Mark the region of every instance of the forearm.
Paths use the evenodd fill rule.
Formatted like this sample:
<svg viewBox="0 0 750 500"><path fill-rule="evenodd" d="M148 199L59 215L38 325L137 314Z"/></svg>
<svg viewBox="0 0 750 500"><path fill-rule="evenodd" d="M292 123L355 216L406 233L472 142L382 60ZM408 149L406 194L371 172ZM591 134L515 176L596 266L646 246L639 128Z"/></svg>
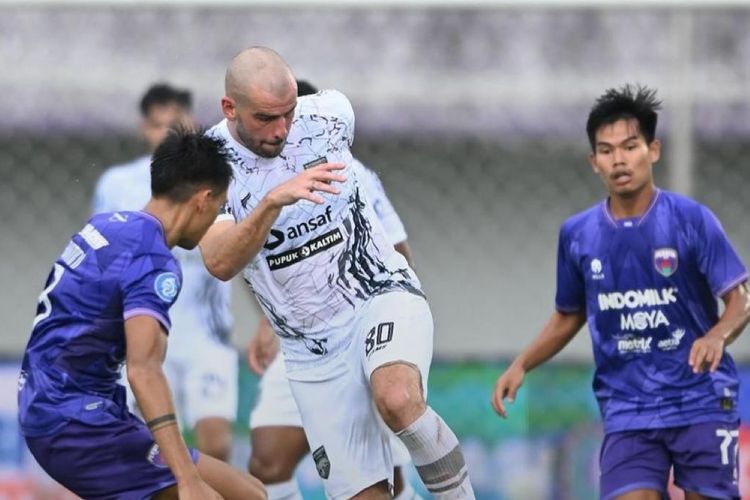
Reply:
<svg viewBox="0 0 750 500"><path fill-rule="evenodd" d="M162 422L149 427L159 447L161 455L178 481L198 474L197 469L193 463L176 421L172 421L168 416L176 414L167 381L160 366L145 366L141 367L128 367L128 380L135 395L137 403L146 422Z"/></svg>
<svg viewBox="0 0 750 500"><path fill-rule="evenodd" d="M238 274L258 253L267 239L270 229L281 212L281 208L264 198L252 212L249 216L221 233L201 241L200 247L207 269L216 277L226 281Z"/></svg>
<svg viewBox="0 0 750 500"><path fill-rule="evenodd" d="M513 364L528 372L551 358L563 349L577 333L585 322L585 313L563 314L555 312L534 341L514 360Z"/></svg>
<svg viewBox="0 0 750 500"><path fill-rule="evenodd" d="M724 346L728 346L738 338L741 333L750 321L750 293L748 289L747 283L743 283L733 290L728 293L724 298L725 304L725 309L721 317L714 327L709 330L706 335L721 338L724 342Z"/></svg>

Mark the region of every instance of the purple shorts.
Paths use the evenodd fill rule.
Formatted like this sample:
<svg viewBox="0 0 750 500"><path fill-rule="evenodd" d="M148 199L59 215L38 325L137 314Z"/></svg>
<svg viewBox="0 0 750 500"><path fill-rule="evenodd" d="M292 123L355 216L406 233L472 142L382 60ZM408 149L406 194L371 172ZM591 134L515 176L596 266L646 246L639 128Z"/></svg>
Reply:
<svg viewBox="0 0 750 500"><path fill-rule="evenodd" d="M26 442L31 452L44 470L54 479L79 496L86 499L140 500L149 498L159 491L174 485L176 481L171 471L161 458L158 447L145 424L136 417L129 414L122 421L104 426L96 426L72 421L53 435L41 437L26 437ZM196 450L190 449L192 459L195 464L199 456Z"/></svg>
<svg viewBox="0 0 750 500"><path fill-rule="evenodd" d="M605 435L600 456L600 499L609 500L630 491L641 489L657 490L668 500L667 489L671 468L673 468L675 485L686 491L717 499L739 499L738 480L739 424L709 422L680 427L661 429L615 432Z"/></svg>

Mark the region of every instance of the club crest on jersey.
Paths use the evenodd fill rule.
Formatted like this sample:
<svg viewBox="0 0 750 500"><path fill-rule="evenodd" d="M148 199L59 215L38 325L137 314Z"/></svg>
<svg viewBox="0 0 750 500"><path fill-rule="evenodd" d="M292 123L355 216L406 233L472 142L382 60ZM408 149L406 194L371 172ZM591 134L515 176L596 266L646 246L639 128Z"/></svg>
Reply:
<svg viewBox="0 0 750 500"><path fill-rule="evenodd" d="M172 272L166 272L158 275L155 280L154 285L154 289L160 299L169 303L173 302L179 291L180 285L178 276Z"/></svg>
<svg viewBox="0 0 750 500"><path fill-rule="evenodd" d="M324 447L325 446L321 446L315 450L312 455L318 472L321 478L326 479L329 477L331 464Z"/></svg>
<svg viewBox="0 0 750 500"><path fill-rule="evenodd" d="M676 250L672 248L660 248L655 250L653 259L656 270L664 277L670 277L676 272L678 264L678 255Z"/></svg>
<svg viewBox="0 0 750 500"><path fill-rule="evenodd" d="M315 166L323 164L328 162L327 158L328 157L324 156L303 164L303 168L306 170Z"/></svg>

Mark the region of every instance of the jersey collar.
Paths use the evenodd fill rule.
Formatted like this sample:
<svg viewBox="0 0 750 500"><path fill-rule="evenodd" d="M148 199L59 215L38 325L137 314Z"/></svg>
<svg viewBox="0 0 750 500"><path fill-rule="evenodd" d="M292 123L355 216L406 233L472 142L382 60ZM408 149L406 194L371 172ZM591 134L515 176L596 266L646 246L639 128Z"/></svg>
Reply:
<svg viewBox="0 0 750 500"><path fill-rule="evenodd" d="M655 188L654 194L650 203L647 209L641 216L617 219L613 215L609 206L609 198L604 199L601 203L602 210L607 221L615 228L624 228L637 227L643 224L652 211L661 195L661 191L659 188Z"/></svg>

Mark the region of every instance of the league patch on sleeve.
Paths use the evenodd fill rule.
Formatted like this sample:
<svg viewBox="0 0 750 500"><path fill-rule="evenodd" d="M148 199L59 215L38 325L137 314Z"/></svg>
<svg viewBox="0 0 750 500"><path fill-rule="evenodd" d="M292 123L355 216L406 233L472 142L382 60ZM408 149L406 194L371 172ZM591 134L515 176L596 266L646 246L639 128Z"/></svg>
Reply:
<svg viewBox="0 0 750 500"><path fill-rule="evenodd" d="M179 278L174 272L164 272L157 276L154 283L154 289L160 299L168 303L172 303L178 294L180 287Z"/></svg>

